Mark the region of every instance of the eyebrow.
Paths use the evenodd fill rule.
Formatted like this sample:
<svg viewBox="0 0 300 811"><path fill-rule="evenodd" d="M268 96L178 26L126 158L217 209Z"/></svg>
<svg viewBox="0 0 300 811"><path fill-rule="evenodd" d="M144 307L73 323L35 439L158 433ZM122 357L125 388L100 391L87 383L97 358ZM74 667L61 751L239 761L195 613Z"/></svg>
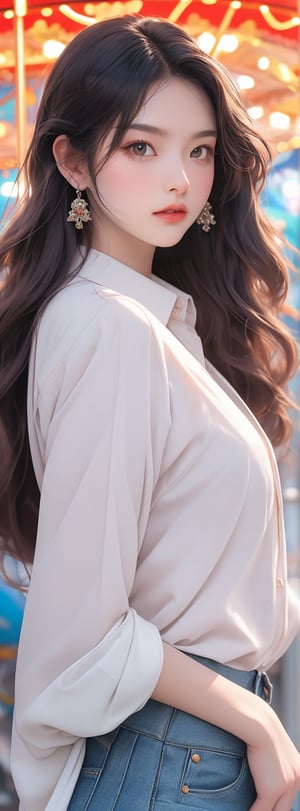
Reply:
<svg viewBox="0 0 300 811"><path fill-rule="evenodd" d="M157 127L149 124L144 124L132 123L128 129L140 130L163 136L167 136L168 132ZM214 129L209 129L207 130L199 131L191 135L192 139L196 138L200 138L204 137L211 136L217 137L217 131Z"/></svg>

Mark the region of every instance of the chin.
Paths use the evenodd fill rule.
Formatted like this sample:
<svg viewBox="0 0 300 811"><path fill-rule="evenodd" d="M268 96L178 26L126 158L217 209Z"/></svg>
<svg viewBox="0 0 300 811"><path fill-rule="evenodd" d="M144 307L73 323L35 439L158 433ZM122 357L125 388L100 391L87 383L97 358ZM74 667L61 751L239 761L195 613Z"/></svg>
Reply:
<svg viewBox="0 0 300 811"><path fill-rule="evenodd" d="M175 236L171 239L160 240L156 243L156 247L159 248L169 248L173 247L179 243L182 239L186 232L185 232L179 236L175 237Z"/></svg>

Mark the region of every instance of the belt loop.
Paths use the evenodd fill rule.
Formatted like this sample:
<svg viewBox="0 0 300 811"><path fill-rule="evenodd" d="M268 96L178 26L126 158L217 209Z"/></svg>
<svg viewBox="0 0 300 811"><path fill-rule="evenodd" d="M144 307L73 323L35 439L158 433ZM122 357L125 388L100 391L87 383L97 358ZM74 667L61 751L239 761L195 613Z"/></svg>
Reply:
<svg viewBox="0 0 300 811"><path fill-rule="evenodd" d="M258 695L270 705L272 701L273 687L268 675L265 671L258 671L254 681L253 692Z"/></svg>

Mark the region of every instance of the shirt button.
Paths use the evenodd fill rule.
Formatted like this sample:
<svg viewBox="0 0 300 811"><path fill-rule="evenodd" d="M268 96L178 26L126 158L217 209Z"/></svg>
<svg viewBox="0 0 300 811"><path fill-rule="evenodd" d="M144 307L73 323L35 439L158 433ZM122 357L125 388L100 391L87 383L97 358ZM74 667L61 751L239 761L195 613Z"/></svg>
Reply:
<svg viewBox="0 0 300 811"><path fill-rule="evenodd" d="M191 756L191 758L192 762L197 763L201 762L200 761L200 755L196 753Z"/></svg>
<svg viewBox="0 0 300 811"><path fill-rule="evenodd" d="M284 582L282 578L280 577L278 577L276 583L277 588L280 592L281 591L284 589Z"/></svg>
<svg viewBox="0 0 300 811"><path fill-rule="evenodd" d="M184 308L184 300L182 298L178 297L177 297L176 301L175 306L176 309L181 310Z"/></svg>

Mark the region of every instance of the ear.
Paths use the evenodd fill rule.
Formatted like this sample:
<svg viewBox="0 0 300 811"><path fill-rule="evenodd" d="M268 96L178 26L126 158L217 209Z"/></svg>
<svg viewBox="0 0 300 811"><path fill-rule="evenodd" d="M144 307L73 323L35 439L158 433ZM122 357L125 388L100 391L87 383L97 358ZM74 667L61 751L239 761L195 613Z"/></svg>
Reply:
<svg viewBox="0 0 300 811"><path fill-rule="evenodd" d="M63 176L74 188L82 190L87 187L89 179L86 163L81 152L72 146L67 136L63 134L55 139L52 149L54 157L58 170Z"/></svg>

